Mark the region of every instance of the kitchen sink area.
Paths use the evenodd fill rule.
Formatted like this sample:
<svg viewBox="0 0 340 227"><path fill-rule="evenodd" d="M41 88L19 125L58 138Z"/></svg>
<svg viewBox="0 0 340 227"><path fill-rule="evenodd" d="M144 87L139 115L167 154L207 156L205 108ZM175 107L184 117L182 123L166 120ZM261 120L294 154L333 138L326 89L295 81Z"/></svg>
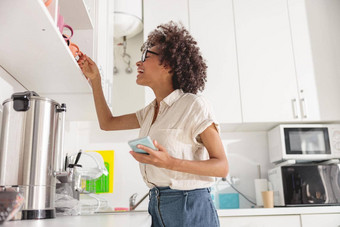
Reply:
<svg viewBox="0 0 340 227"><path fill-rule="evenodd" d="M121 215L128 214L128 215L132 214L147 213L149 212L146 210L133 210L131 211L102 211L94 212L94 215L99 214L117 214Z"/></svg>

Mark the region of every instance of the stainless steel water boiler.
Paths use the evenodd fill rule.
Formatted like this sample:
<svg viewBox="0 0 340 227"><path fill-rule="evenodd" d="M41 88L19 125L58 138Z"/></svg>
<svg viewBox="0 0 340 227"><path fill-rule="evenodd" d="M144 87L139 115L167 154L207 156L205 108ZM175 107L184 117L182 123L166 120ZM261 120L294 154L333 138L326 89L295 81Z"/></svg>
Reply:
<svg viewBox="0 0 340 227"><path fill-rule="evenodd" d="M41 97L36 93L32 91L25 91L27 92L14 93L11 98L4 101L3 106L2 132L0 139L0 190L16 190L21 192L24 196L25 200L21 213L21 219L32 219L55 218L55 209L54 202L55 198L56 178L57 173L62 171L63 167L62 162L62 148L65 112L66 108L65 104L59 104L53 100Z"/></svg>

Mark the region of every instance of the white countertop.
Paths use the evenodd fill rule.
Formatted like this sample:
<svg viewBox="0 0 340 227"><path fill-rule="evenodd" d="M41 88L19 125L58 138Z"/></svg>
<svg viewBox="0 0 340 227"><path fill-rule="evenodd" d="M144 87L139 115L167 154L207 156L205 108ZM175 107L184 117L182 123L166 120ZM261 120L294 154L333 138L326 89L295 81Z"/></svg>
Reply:
<svg viewBox="0 0 340 227"><path fill-rule="evenodd" d="M238 209L231 209L217 210L219 216L222 217L226 217L231 216L229 217L238 216L248 216L269 215L284 215L305 214L314 214L335 213L339 213L340 215L340 206L319 206L315 207L283 207L277 208L279 207L271 208L260 208Z"/></svg>
<svg viewBox="0 0 340 227"><path fill-rule="evenodd" d="M2 226L7 227L70 227L68 226L77 227L123 227L151 227L151 217L147 211L137 211L135 212L127 212L105 213L91 215L77 216L59 216L54 219L35 220L13 221L7 222ZM219 217L254 216L288 215L311 214L340 213L340 206L326 206L318 207L295 207L273 208L261 208L239 209L233 209L217 210Z"/></svg>
<svg viewBox="0 0 340 227"><path fill-rule="evenodd" d="M78 216L58 216L53 219L31 220L15 221L11 221L4 223L3 227L151 227L151 216L146 212L123 212L107 214L101 214Z"/></svg>

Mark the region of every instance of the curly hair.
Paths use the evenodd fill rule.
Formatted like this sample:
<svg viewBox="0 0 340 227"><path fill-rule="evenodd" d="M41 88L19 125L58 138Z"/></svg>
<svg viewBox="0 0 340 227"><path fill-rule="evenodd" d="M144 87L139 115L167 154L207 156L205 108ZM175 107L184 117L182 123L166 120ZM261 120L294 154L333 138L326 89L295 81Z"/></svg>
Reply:
<svg viewBox="0 0 340 227"><path fill-rule="evenodd" d="M146 42L142 45L141 50L157 46L159 52L160 64L164 64L170 67L170 72L172 75L173 89L181 89L186 93L191 93L195 94L199 91L203 91L207 80L206 72L207 66L204 59L202 58L199 47L194 39L184 27L182 24L177 24L172 21L168 23L159 25L156 29L149 34Z"/></svg>

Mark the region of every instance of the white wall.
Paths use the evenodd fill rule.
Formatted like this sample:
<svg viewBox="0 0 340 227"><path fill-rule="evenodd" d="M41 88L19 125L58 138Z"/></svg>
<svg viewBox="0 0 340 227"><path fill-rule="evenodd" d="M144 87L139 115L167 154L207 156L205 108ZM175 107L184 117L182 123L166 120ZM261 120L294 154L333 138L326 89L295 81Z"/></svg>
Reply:
<svg viewBox="0 0 340 227"><path fill-rule="evenodd" d="M240 180L233 185L242 193L246 195L251 201L255 202L255 194L254 179L259 178L258 169L260 165L261 174L261 178L267 178L268 174L267 173L268 169L273 167L269 160L267 137L267 132L260 131L262 132L249 132L227 133L221 133L221 138L223 142L229 163L229 177L234 177ZM240 197L240 208L246 208L254 206L241 196ZM228 188L227 192L235 192L232 188Z"/></svg>
<svg viewBox="0 0 340 227"><path fill-rule="evenodd" d="M9 98L11 98L11 95L16 92L21 92L27 90L22 86L10 75L1 67L1 64L0 66L0 111L0 136L1 134L2 113L2 105L3 101Z"/></svg>
<svg viewBox="0 0 340 227"><path fill-rule="evenodd" d="M11 95L15 92L19 92L26 91L26 89L17 82L11 75L6 72L7 71L0 66L0 99L1 105L3 101L11 97Z"/></svg>
<svg viewBox="0 0 340 227"><path fill-rule="evenodd" d="M118 115L136 112L138 110L144 107L145 101L145 88L136 84L137 72L136 62L140 60L141 56L140 48L143 43L143 33L138 34L138 35L127 40L127 52L131 57L131 65L133 72L129 74L125 72L127 65L123 60L122 56L123 50L123 46L118 46L117 43L124 41L122 40L116 41L114 47L115 51L114 58L114 65L118 68L119 72L115 75L113 77L112 99L114 104L113 105L113 114Z"/></svg>

